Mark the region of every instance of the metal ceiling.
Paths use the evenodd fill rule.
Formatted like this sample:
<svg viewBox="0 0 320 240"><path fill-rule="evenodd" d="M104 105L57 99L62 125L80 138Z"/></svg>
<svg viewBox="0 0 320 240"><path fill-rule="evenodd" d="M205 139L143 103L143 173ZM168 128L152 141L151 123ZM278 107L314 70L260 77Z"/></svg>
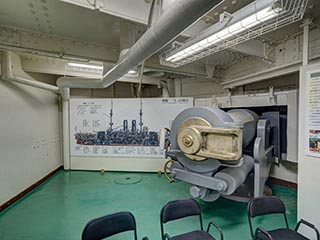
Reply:
<svg viewBox="0 0 320 240"><path fill-rule="evenodd" d="M92 6L85 0L28 0L24 1L18 0L2 0L0 10L0 26L6 26L52 35L57 35L63 37L109 45L115 47L119 47L120 20L125 19L137 22L135 25L137 37L143 34L148 13L150 6L150 1L142 0L123 0L119 1L105 0L101 0L103 6L107 6L111 9L106 8L105 11L94 10ZM218 6L210 13L195 24L187 32L187 36L194 35L215 22L219 19L219 14L224 11L232 11L242 7L253 0L227 0ZM115 12L113 8L115 8L117 3L122 6L126 6L127 11L124 13L121 11ZM139 10L141 17L138 17Z"/></svg>
<svg viewBox="0 0 320 240"><path fill-rule="evenodd" d="M44 34L53 35L89 42L92 42L109 45L115 47L119 47L120 18L97 11L84 8L57 0L28 0L24 1L18 0L2 0L0 10L0 25L22 29ZM141 35L146 27L141 24L136 24L136 32Z"/></svg>
<svg viewBox="0 0 320 240"><path fill-rule="evenodd" d="M73 2L71 1L88 2L87 0L8 0L1 0L0 7L0 26L7 26L43 34L63 37L91 43L90 42L107 45L117 48L119 48L120 32L120 21L123 21L124 17L110 10L108 13L73 4L67 2ZM217 6L209 13L193 26L193 30L189 32L191 35L204 28L216 23L219 19L219 15L224 11L233 12L252 2L254 0L226 0ZM130 10L137 15L137 9L141 11L142 19L148 15L150 0L101 0L107 8L111 3L124 5L128 11L125 18L133 20L133 16L129 16ZM263 36L259 39L267 39L273 42L278 42L287 37L301 31L300 22ZM219 65L230 64L230 61L236 60L244 54L231 54L226 51L224 53L213 55L206 60L213 64L218 63ZM319 20L318 13L320 9L319 0L309 0L309 4L306 13L306 17L312 17L317 23ZM136 39L143 34L146 28L142 21L134 22ZM178 39L184 40L185 37Z"/></svg>

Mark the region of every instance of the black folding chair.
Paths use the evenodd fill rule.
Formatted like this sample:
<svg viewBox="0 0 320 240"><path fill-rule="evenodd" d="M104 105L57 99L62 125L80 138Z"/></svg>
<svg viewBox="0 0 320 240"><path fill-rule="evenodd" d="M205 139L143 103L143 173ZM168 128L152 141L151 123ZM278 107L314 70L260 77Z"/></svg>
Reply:
<svg viewBox="0 0 320 240"><path fill-rule="evenodd" d="M193 199L185 199L183 200L177 200L168 202L161 210L160 217L161 232L161 236L162 240L215 240L215 238L211 235L209 233L211 225L213 225L219 231L220 235L220 239L223 240L223 235L222 231L218 225L213 222L208 223L207 231L203 231L203 225L200 207L198 203ZM169 236L169 234L164 232L164 226L167 222L191 216L197 216L198 214L200 221L200 229L202 230L197 230L189 232L174 236Z"/></svg>
<svg viewBox="0 0 320 240"><path fill-rule="evenodd" d="M132 213L128 212L118 212L98 218L92 220L87 223L82 233L82 240L100 240L114 235L123 232L129 231L133 231L134 239L135 240L139 239L137 237L136 222L134 217Z"/></svg>
<svg viewBox="0 0 320 240"><path fill-rule="evenodd" d="M319 232L315 226L308 222L302 219L297 223L295 230L289 229L288 221L286 214L286 208L283 202L277 197L272 196L270 197L263 197L255 198L249 201L247 210L251 236L253 240L307 240L309 239L299 233L298 232L300 225L303 224L315 231L317 240L319 240ZM267 231L261 227L257 227L254 233L253 228L252 219L258 216L269 215L272 214L283 214L286 227Z"/></svg>

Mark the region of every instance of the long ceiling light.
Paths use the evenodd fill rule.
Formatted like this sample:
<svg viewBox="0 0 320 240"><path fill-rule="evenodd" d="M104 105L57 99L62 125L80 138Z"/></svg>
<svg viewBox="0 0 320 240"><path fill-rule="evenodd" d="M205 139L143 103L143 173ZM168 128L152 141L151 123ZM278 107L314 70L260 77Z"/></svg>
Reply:
<svg viewBox="0 0 320 240"><path fill-rule="evenodd" d="M188 40L182 45L172 49L160 55L160 64L177 67L194 61L207 56L213 53L235 45L263 34L267 32L301 19L305 10L307 0L257 0L231 15L229 18L223 20L200 33L197 37Z"/></svg>
<svg viewBox="0 0 320 240"><path fill-rule="evenodd" d="M92 78L97 78L102 76L104 68L104 66L102 62L95 62L91 61L87 63L75 62L67 62L65 69L66 71L66 75L77 76ZM128 71L128 72L125 76L125 77L136 78L140 75L139 74L136 69L132 69Z"/></svg>
<svg viewBox="0 0 320 240"><path fill-rule="evenodd" d="M103 70L103 66L102 64L100 65L86 64L82 63L68 62L67 65L71 67L82 68L97 70Z"/></svg>
<svg viewBox="0 0 320 240"><path fill-rule="evenodd" d="M101 78L103 74L103 71L104 67L102 62L91 61L85 62L78 62L70 61L65 64L65 75L68 76L82 77L89 78Z"/></svg>
<svg viewBox="0 0 320 240"><path fill-rule="evenodd" d="M268 7L230 26L216 33L185 49L167 58L166 61L171 61L175 62L186 57L191 55L194 53L206 48L219 42L227 39L248 29L253 27L274 17L278 16L279 12L281 12L281 8L273 9L272 7Z"/></svg>

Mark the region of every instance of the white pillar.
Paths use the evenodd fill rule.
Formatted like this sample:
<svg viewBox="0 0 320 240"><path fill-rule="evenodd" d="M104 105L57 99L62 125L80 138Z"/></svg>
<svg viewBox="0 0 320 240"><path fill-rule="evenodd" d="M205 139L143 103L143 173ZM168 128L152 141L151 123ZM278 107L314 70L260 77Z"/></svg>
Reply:
<svg viewBox="0 0 320 240"><path fill-rule="evenodd" d="M62 108L62 116L63 142L63 156L64 168L65 170L69 170L71 168L70 159L69 132L69 100L67 100L63 99Z"/></svg>
<svg viewBox="0 0 320 240"><path fill-rule="evenodd" d="M302 25L303 29L303 66L308 65L309 61L309 26L312 21L310 19L306 19L303 23Z"/></svg>
<svg viewBox="0 0 320 240"><path fill-rule="evenodd" d="M173 96L178 97L182 97L182 80L180 78L176 78L175 80L174 78L174 85L175 95Z"/></svg>

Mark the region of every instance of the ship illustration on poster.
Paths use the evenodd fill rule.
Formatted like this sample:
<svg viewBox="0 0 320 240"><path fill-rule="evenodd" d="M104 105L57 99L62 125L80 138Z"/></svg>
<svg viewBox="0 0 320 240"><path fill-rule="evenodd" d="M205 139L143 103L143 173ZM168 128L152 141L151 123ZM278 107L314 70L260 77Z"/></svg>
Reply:
<svg viewBox="0 0 320 240"><path fill-rule="evenodd" d="M109 119L109 125L105 131L101 131L81 133L76 131L75 135L76 144L81 145L96 145L119 146L153 146L151 147L159 146L159 133L155 131L149 131L148 126L144 126L143 117L142 100L140 100L139 123L139 127L137 127L137 122L135 119L131 120L131 126L129 126L129 120L124 118L122 126L114 128L113 117L113 101L111 98L111 106L109 114L105 114Z"/></svg>

